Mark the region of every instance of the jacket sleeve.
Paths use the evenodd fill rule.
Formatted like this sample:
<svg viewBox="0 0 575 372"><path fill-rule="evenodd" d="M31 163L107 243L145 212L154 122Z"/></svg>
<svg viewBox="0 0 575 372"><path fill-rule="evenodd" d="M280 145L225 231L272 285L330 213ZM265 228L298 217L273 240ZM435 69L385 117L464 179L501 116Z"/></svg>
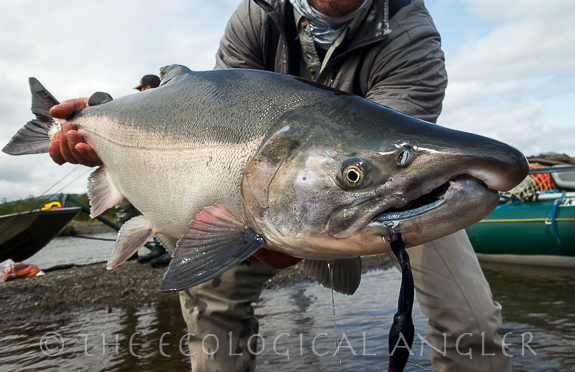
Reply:
<svg viewBox="0 0 575 372"><path fill-rule="evenodd" d="M216 69L233 68L261 69L265 69L265 42L267 23L267 17L262 9L251 0L244 0L230 19L226 27L225 32L216 55Z"/></svg>
<svg viewBox="0 0 575 372"><path fill-rule="evenodd" d="M415 2L399 11L391 20L390 25L392 31L374 53L369 53L367 57L373 60L367 62L370 67L366 98L370 100L409 115L435 123L442 109L442 102L447 84L447 76L441 44L440 36L430 16L422 2Z"/></svg>

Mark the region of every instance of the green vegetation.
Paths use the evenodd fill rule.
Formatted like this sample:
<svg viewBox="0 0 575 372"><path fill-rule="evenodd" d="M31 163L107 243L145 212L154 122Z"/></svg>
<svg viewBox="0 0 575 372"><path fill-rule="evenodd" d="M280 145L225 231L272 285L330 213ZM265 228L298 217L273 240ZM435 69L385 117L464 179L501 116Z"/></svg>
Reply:
<svg viewBox="0 0 575 372"><path fill-rule="evenodd" d="M4 197L0 202L0 215L4 215L9 214L29 211L33 209L41 209L46 204L56 200L50 200L47 198L43 198L37 199L30 195L28 198L10 202L7 202ZM76 225L95 222L99 221L90 218L88 214L81 212L71 223ZM117 221L115 209L111 208L102 214L102 215L113 221ZM86 194L71 194L76 198L89 206L89 200ZM62 202L61 196L57 201Z"/></svg>
<svg viewBox="0 0 575 372"><path fill-rule="evenodd" d="M33 196L29 196L28 198L10 202L7 202L6 198L3 198L0 203L0 215L3 215L28 211L35 209L42 209L40 208L51 201L46 198L37 199Z"/></svg>

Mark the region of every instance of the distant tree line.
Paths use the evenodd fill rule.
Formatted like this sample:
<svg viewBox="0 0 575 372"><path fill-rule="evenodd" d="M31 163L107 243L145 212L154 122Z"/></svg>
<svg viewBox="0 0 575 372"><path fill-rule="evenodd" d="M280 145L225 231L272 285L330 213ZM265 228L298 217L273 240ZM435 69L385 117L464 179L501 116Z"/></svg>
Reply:
<svg viewBox="0 0 575 372"><path fill-rule="evenodd" d="M26 197L28 198L8 202L4 197L0 202L0 216L14 213L27 212L31 210L40 209L46 204L55 201L62 203L62 195L57 196L37 198L33 196ZM116 213L114 208L110 208L102 215L113 221L117 221ZM82 212L76 217L74 221L81 222L87 222L92 220L88 214ZM79 200L88 205L89 205L89 200L86 193L82 194L71 194Z"/></svg>

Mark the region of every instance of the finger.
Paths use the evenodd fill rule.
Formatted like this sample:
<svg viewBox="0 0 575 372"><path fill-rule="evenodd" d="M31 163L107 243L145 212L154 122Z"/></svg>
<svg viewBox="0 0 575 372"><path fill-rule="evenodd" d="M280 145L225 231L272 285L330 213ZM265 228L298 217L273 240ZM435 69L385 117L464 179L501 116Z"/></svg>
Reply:
<svg viewBox="0 0 575 372"><path fill-rule="evenodd" d="M79 164L91 167L102 165L101 161L97 155L91 147L85 143L82 137L76 130L76 126L72 123L64 123L62 126L62 132L66 137L69 147L69 152Z"/></svg>
<svg viewBox="0 0 575 372"><path fill-rule="evenodd" d="M88 107L88 98L79 98L75 99L68 100L63 102L58 105L54 106L50 109L50 115L56 118L65 119L69 118L74 112L79 111L87 107Z"/></svg>
<svg viewBox="0 0 575 372"><path fill-rule="evenodd" d="M61 130L64 135L66 135L68 131L75 131L77 130L75 124L68 122L66 122L62 125Z"/></svg>
<svg viewBox="0 0 575 372"><path fill-rule="evenodd" d="M62 155L61 153L60 146L60 142L62 134L59 130L53 137L50 143L49 148L49 153L54 162L55 162L60 165L64 164L66 161Z"/></svg>
<svg viewBox="0 0 575 372"><path fill-rule="evenodd" d="M76 159L72 153L70 149L69 138L68 136L63 134L60 138L60 151L62 156L66 162L70 162L71 163L76 164L80 163Z"/></svg>
<svg viewBox="0 0 575 372"><path fill-rule="evenodd" d="M83 158L81 154L76 148L77 145L83 142L83 139L79 133L75 130L69 130L65 132L64 132L67 139L68 144L70 153L76 161L78 163L82 164Z"/></svg>
<svg viewBox="0 0 575 372"><path fill-rule="evenodd" d="M81 164L92 167L102 165L102 162L92 148L87 144L82 142L77 144L75 148L80 154L84 160L80 162Z"/></svg>

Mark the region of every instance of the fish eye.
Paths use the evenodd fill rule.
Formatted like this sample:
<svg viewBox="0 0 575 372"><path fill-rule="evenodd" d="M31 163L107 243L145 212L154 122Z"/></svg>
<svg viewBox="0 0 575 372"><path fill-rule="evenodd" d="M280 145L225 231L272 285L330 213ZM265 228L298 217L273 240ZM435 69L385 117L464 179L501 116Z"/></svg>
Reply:
<svg viewBox="0 0 575 372"><path fill-rule="evenodd" d="M356 165L349 165L343 172L343 178L345 183L349 186L354 187L359 186L363 178L363 172L361 168Z"/></svg>
<svg viewBox="0 0 575 372"><path fill-rule="evenodd" d="M349 188L355 189L366 186L370 184L369 169L371 169L370 163L359 157L352 157L344 160L341 164L340 169L340 173L338 177L339 183L344 189Z"/></svg>
<svg viewBox="0 0 575 372"><path fill-rule="evenodd" d="M340 172L336 177L338 185L345 190L363 188L368 186L372 183L372 179L374 172L374 167L368 160L355 156L343 160L340 164Z"/></svg>

